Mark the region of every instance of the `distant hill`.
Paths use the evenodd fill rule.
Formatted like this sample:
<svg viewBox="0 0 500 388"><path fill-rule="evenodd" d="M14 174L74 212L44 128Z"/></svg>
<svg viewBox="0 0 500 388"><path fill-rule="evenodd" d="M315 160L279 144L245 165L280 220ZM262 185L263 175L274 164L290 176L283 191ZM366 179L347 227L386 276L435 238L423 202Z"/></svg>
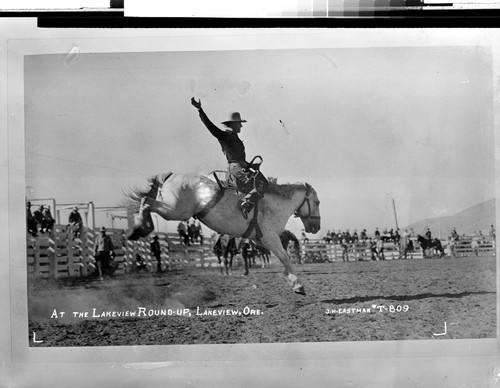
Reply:
<svg viewBox="0 0 500 388"><path fill-rule="evenodd" d="M487 235L491 225L496 225L495 199L491 199L469 208L457 214L450 216L427 219L408 225L408 229L412 228L417 233L422 233L426 227L429 227L432 233L437 237L446 238L454 227L455 227L460 236L461 234L472 235L476 231L480 230Z"/></svg>

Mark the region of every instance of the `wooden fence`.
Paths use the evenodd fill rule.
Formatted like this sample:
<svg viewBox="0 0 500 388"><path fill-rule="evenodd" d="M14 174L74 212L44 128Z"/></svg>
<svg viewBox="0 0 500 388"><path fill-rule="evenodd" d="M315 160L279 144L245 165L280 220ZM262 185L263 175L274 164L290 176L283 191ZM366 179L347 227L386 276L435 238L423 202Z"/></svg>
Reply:
<svg viewBox="0 0 500 388"><path fill-rule="evenodd" d="M95 237L99 234L98 230L83 228L79 237L73 238L74 230L70 227L55 224L52 234L41 234L35 238L31 236L27 236L27 257L28 273L55 278L89 276L97 269L94 254ZM217 267L217 260L211 251L212 244L211 239L202 245L198 243L187 247L181 244L176 234L155 233L159 238L161 249L161 264L162 270L169 270L181 267L191 266L196 267ZM126 231L118 229L107 229L106 233L110 236L114 246L116 270L114 274L121 275L133 272L138 268L136 257L140 256L144 262L148 271L153 272L157 271L157 261L150 249L152 239L135 241L126 240Z"/></svg>
<svg viewBox="0 0 500 388"><path fill-rule="evenodd" d="M96 235L100 232L83 227L79 237L73 238L73 228L55 224L53 232L49 235L41 235L36 238L27 236L27 255L28 273L57 278L66 277L86 277L95 272L94 244ZM177 234L155 233L159 238L161 249L161 264L162 270L191 267L204 268L218 267L217 259L212 252L213 239L206 239L203 244L197 243L187 246L182 244ZM107 234L111 237L115 250L115 257L114 262L117 266L115 274L122 275L134 272L137 268L136 256L139 255L143 260L149 272L155 272L157 268L157 261L150 249L152 239L136 241L130 241L126 239L126 231L118 229L107 229ZM311 240L301 246L301 262L330 262L343 261L343 251L341 246L337 244L328 244L321 240ZM455 246L455 257L468 256L495 255L495 242L488 237L466 237L460 239ZM362 246L358 244L349 244L347 252L349 261L371 260L371 251L369 246ZM385 259L397 259L399 255L399 247L393 243L385 243L384 248ZM412 255L412 259L420 259L424 256L416 240L414 244L415 250ZM300 262L291 246L288 250L293 263ZM478 243L475 249L472 242L475 238ZM443 247L447 248L447 242L443 241ZM235 268L240 264L236 259Z"/></svg>
<svg viewBox="0 0 500 388"><path fill-rule="evenodd" d="M339 244L329 244L322 240L310 240L302 245L302 255L305 262L326 262L343 261L343 247ZM492 255L496 255L495 242L488 236L476 237L478 236L463 237L455 243L454 250L455 257ZM372 256L370 245L358 243L359 244L347 244L347 257L348 261L358 261L371 260ZM384 254L385 258L390 260L399 258L400 254L400 250L398 244L390 242L384 244ZM414 250L407 258L418 259L423 259L423 252L415 238L413 239ZM451 256L451 251L449 250L448 241L442 240L441 242L447 256ZM472 240L477 240L477 249L473 248Z"/></svg>

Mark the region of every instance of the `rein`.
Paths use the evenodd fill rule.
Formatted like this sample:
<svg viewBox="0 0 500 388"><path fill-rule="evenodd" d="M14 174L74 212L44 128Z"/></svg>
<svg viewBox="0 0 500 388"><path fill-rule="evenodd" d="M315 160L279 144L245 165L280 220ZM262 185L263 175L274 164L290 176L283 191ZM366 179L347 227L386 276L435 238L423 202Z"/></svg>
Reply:
<svg viewBox="0 0 500 388"><path fill-rule="evenodd" d="M314 220L318 220L322 218L319 216L315 216L311 215L311 210L310 199L309 197L311 193L311 189L310 186L306 186L306 191L304 200L302 202L295 211L294 213L294 217L300 217L300 216L299 212L303 205L307 203L308 209L308 216L304 218L310 220L310 219Z"/></svg>

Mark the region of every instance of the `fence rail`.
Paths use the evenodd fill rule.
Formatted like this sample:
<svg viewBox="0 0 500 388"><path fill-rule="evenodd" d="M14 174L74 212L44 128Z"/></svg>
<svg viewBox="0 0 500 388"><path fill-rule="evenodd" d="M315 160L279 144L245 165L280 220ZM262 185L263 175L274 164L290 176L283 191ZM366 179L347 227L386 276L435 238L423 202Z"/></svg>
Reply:
<svg viewBox="0 0 500 388"><path fill-rule="evenodd" d="M86 228L82 228L80 236L73 239L74 230L70 227L61 225L55 225L52 233L35 237L27 236L27 257L28 273L54 278L71 277L85 277L94 273L96 268L94 253L94 242L98 231ZM188 246L182 244L177 234L173 233L163 233L157 232L161 248L161 266L162 270L191 267L204 268L218 267L217 259L212 252L213 240L209 239L202 243L194 243ZM150 240L130 241L126 239L127 231L119 229L107 229L107 233L111 239L115 248L115 256L116 274L127 274L133 272L137 267L136 255L141 256L149 272L155 272L157 268L157 261L150 249ZM290 247L289 252L293 262L328 262L343 261L343 248L337 244L329 244L321 240L310 240L301 245L301 258L296 258L294 250ZM483 237L479 239L472 237L464 237L456 243L454 251L457 257L468 256L495 255L495 241L488 237ZM370 247L357 244L348 244L347 251L347 261L371 260L372 256ZM384 247L384 254L386 259L395 259L399 257L399 247L393 243L386 243ZM423 255L418 243L414 242L415 251L411 254L413 259L422 259ZM477 248L472 242L477 240ZM443 246L447 247L447 242L443 241Z"/></svg>

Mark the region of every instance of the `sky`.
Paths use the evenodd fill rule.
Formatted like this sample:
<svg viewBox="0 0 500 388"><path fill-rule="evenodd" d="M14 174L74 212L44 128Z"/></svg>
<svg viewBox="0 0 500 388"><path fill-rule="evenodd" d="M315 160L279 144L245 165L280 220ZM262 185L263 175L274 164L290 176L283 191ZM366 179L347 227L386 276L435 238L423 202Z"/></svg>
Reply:
<svg viewBox="0 0 500 388"><path fill-rule="evenodd" d="M167 171L205 173L226 168L226 162L218 143L204 127L190 101L191 97L199 98L207 114L216 125L225 120L230 111L238 111L246 121L241 132L249 161L255 154L263 157L262 171L280 182L308 182L315 188L321 201L322 228L317 237L322 237L327 230L395 228L394 200L399 227L428 218L452 215L495 196L494 134L493 129L493 81L491 55L485 48L469 47L338 48L283 50L198 51L82 54L73 58L60 54L26 56L24 84L25 104L26 193L28 199L55 198L60 205L92 201L97 207L118 206L124 190L134 186L146 187L146 177ZM292 220L287 227L296 233L301 230L300 220ZM111 226L103 210L98 216L98 225ZM160 227L172 232L176 228L170 223Z"/></svg>

